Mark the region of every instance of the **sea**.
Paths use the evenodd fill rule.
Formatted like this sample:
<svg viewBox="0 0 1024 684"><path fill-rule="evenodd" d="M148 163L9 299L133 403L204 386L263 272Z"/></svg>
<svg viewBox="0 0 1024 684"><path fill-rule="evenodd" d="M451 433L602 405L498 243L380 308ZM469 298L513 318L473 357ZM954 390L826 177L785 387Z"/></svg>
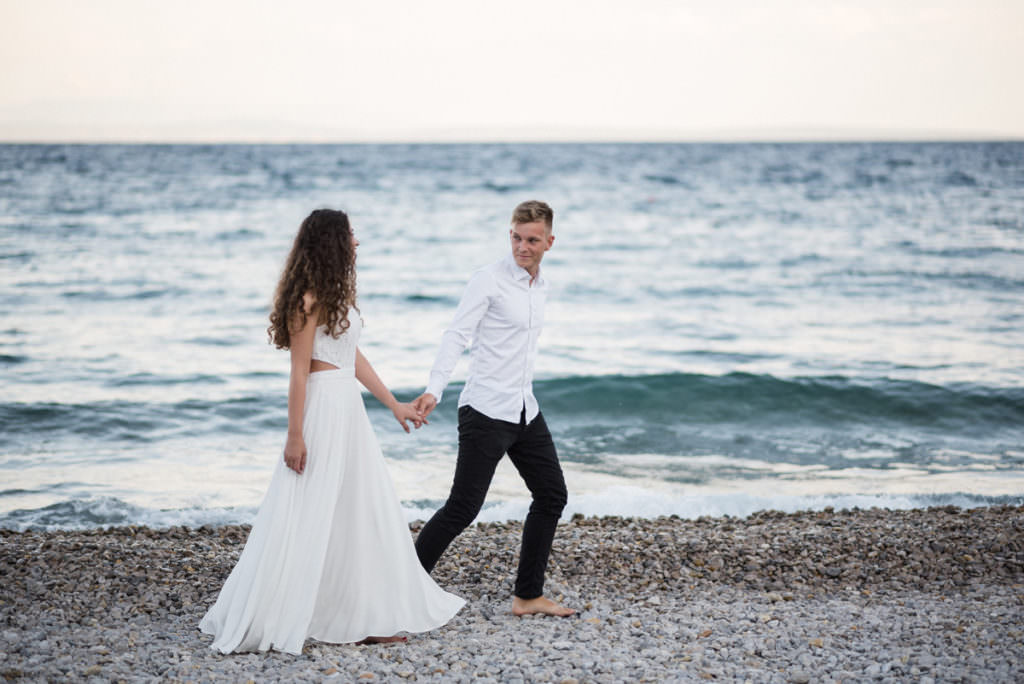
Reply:
<svg viewBox="0 0 1024 684"><path fill-rule="evenodd" d="M285 441L289 356L267 343L268 309L283 262L300 221L315 207L348 211L359 239L358 307L365 324L361 348L400 399L422 392L439 343L472 271L507 254L510 213L521 200L542 199L555 208L554 244L541 265L551 287L534 388L558 448L570 494L565 516L745 516L756 511L1024 504L1024 142L877 143L583 144L0 145L0 527L15 530L245 523L253 520ZM426 519L447 497L456 455L456 402L469 363L466 354L429 425L408 435L370 394L364 398L408 520ZM522 519L529 505L528 491L507 459L501 463L479 521Z"/></svg>

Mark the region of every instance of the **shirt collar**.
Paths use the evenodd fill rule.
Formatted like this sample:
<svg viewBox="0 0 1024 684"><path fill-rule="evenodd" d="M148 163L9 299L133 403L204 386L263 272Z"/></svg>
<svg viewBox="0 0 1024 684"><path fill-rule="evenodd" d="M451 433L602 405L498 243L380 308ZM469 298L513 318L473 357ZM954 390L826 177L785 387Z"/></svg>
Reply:
<svg viewBox="0 0 1024 684"><path fill-rule="evenodd" d="M529 272L517 264L512 254L508 253L503 260L508 271L515 281L529 281L531 277ZM533 284L538 285L544 284L544 280L541 268L538 267L537 277Z"/></svg>

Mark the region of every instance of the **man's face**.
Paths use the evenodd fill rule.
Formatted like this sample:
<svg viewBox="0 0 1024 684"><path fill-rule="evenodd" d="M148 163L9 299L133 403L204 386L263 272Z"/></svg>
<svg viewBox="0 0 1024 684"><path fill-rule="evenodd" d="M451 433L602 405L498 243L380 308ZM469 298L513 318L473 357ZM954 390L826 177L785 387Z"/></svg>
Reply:
<svg viewBox="0 0 1024 684"><path fill-rule="evenodd" d="M510 231L512 251L517 264L528 272L535 277L544 254L552 245L554 237L550 232L545 222L540 221L535 222L514 224Z"/></svg>

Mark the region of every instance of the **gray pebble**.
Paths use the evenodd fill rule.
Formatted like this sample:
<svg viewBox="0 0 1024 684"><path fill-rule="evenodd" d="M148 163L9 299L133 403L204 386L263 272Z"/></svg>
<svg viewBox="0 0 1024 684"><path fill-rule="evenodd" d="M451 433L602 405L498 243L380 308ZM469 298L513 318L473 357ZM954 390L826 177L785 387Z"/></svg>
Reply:
<svg viewBox="0 0 1024 684"><path fill-rule="evenodd" d="M234 527L201 530L125 528L94 532L0 533L1 676L29 681L46 679L242 681L534 681L742 681L762 682L839 681L1024 681L1024 617L1021 613L1024 507L995 507L977 510L878 511L753 515L745 521L714 521L586 519L560 525L549 568L547 592L581 611L572 619L510 616L509 608L521 523L474 525L459 538L433 574L440 584L472 600L447 626L396 645L359 647L308 641L305 654L215 654L196 625L237 558L247 529Z"/></svg>

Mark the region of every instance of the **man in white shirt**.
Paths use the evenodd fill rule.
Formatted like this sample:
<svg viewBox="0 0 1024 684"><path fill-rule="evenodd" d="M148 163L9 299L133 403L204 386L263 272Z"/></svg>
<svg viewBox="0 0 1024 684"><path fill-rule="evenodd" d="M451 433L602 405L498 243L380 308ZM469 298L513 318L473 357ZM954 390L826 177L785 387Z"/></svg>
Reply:
<svg viewBox="0 0 1024 684"><path fill-rule="evenodd" d="M544 202L528 201L515 207L510 234L512 254L473 273L451 324L445 333L425 392L413 402L425 418L436 406L462 352L473 340L469 375L459 399L459 448L454 480L448 500L423 527L415 543L421 565L430 572L451 541L473 521L482 506L498 462L507 453L532 494L532 502L525 522L512 610L515 615L542 614L566 616L575 612L543 596L544 576L556 527L568 497L555 446L533 393L532 384L538 337L541 331L547 287L539 267L544 254L553 245L553 210Z"/></svg>

